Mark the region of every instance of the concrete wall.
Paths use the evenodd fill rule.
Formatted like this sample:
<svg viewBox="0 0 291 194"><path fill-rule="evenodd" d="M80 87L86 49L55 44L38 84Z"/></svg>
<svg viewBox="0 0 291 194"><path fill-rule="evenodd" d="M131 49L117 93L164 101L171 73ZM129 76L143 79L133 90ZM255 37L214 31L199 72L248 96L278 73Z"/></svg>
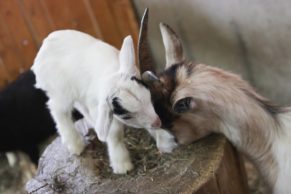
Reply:
<svg viewBox="0 0 291 194"><path fill-rule="evenodd" d="M149 30L150 41L155 60L159 65L159 69L163 68L164 62L164 51L158 26L159 22L164 22L170 25L177 33L181 38L183 42L186 56L190 59L203 63L223 68L242 75L243 78L249 80L254 87L262 94L281 104L287 104L291 105L291 13L290 9L291 5L291 1L285 0L258 0L254 1L250 0L183 0L132 0L140 18L146 6L150 8L150 23Z"/></svg>

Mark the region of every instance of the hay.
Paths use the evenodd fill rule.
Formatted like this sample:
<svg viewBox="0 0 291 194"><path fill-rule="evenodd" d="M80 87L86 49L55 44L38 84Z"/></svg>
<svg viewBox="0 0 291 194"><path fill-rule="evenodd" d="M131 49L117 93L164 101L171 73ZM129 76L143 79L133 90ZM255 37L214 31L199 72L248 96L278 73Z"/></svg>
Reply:
<svg viewBox="0 0 291 194"><path fill-rule="evenodd" d="M170 154L160 154L154 141L145 130L137 129L130 129L125 132L125 141L130 153L132 161L134 165L134 169L127 174L123 175L114 174L109 164L106 146L97 140L96 134L92 131L84 133L87 144L85 151L79 156L71 155L62 143L59 137L46 149L42 157L41 157L37 175L30 181L26 184L26 190L35 194L40 193L98 193L96 194L115 193L121 194L136 193L150 194L157 193L182 193L189 189L197 188L207 181L217 169L223 155L224 146L226 141L220 136L211 136L188 146L181 146Z"/></svg>
<svg viewBox="0 0 291 194"><path fill-rule="evenodd" d="M154 139L144 130L140 129L127 129L125 132L125 141L131 157L134 167L135 168L126 175L117 175L113 173L112 169L109 165L109 159L106 153L106 147L97 140L96 136L90 133L91 137L91 143L95 143L99 144L96 147L97 149L95 153L92 153L96 159L98 164L99 176L105 179L116 179L121 177L119 176L124 176L134 178L134 177L145 176L149 172L158 168L164 168L168 166L167 163L171 163L178 160L187 160L188 156L192 153L191 146L183 146L183 152L175 152L174 154L170 154L160 153L156 146Z"/></svg>

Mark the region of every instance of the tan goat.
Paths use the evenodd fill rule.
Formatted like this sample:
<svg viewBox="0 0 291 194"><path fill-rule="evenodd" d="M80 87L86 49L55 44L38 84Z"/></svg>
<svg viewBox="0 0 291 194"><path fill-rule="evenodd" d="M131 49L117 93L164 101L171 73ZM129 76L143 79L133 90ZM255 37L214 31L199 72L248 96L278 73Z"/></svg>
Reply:
<svg viewBox="0 0 291 194"><path fill-rule="evenodd" d="M163 127L171 131L176 137L178 142L181 144L189 143L199 139L211 133L223 133L233 145L246 154L257 167L264 178L270 187L271 191L276 194L291 194L291 109L277 106L273 104L268 100L257 93L246 81L242 80L239 76L221 69L202 64L198 64L190 62L186 62L183 57L183 51L181 43L178 37L170 27L164 24L160 24L160 27L166 52L166 63L165 70L156 77L152 72L145 72L142 79L149 85L152 95L155 109L162 121Z"/></svg>

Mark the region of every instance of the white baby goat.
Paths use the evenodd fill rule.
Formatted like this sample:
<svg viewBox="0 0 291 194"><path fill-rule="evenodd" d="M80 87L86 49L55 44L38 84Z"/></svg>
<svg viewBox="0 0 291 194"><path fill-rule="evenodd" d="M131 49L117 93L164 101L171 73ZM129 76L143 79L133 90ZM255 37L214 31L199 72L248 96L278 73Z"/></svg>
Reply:
<svg viewBox="0 0 291 194"><path fill-rule="evenodd" d="M168 132L161 130L156 132L151 129L160 127L161 122L154 110L151 100L150 92L139 79L140 74L135 65L135 57L132 38L129 36L124 39L122 47L120 51L109 45L84 33L72 30L62 30L51 33L44 41L35 59L32 69L36 76L36 87L45 91L49 97L48 106L55 121L63 142L68 148L70 152L78 155L84 150L84 143L81 136L76 130L72 121L71 114L74 107L81 112L88 123L94 127L99 139L106 142L108 146L110 162L113 169L114 173L125 173L133 168L129 155L123 140L124 124L137 128L147 128L152 135L156 138L159 149L163 152L170 152L176 145L173 136Z"/></svg>

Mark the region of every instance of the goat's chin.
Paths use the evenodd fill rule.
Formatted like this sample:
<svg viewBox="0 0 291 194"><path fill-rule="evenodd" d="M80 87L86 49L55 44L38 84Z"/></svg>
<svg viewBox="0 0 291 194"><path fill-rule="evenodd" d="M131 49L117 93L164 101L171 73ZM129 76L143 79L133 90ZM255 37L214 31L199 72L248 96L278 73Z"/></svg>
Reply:
<svg viewBox="0 0 291 194"><path fill-rule="evenodd" d="M198 135L193 133L187 133L187 131L181 131L174 133L174 134L177 140L178 144L183 145L188 145L193 143L209 135L209 134Z"/></svg>
<svg viewBox="0 0 291 194"><path fill-rule="evenodd" d="M142 123L144 122L138 123L140 122L136 121L125 120L117 116L114 117L126 126L133 128L139 128L137 129L142 128L151 128L149 124L148 126L147 123Z"/></svg>
<svg viewBox="0 0 291 194"><path fill-rule="evenodd" d="M126 122L125 120L124 124L130 127L139 129L142 128L147 128L145 129L151 128L151 127L144 125L140 125L132 123Z"/></svg>
<svg viewBox="0 0 291 194"><path fill-rule="evenodd" d="M128 120L124 120L119 118L118 120L124 124L126 126L133 128L143 128L143 126L138 125L134 123L129 122Z"/></svg>
<svg viewBox="0 0 291 194"><path fill-rule="evenodd" d="M135 124L127 123L125 122L126 125L133 128L143 128L140 126Z"/></svg>

